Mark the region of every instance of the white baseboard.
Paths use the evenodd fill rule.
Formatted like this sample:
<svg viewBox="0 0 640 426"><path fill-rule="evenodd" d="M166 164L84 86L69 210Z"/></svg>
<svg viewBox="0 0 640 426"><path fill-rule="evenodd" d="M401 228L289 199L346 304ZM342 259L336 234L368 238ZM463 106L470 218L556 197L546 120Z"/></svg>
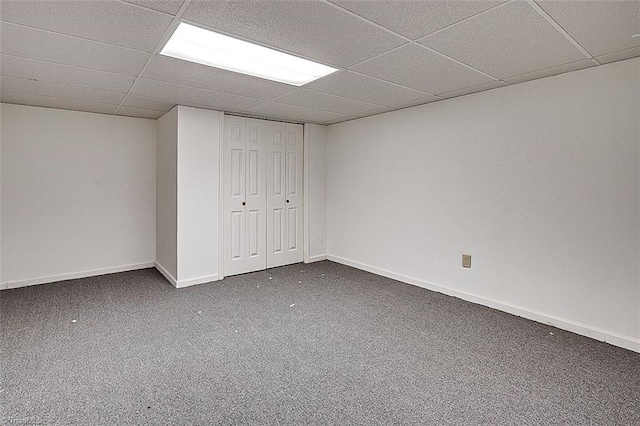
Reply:
<svg viewBox="0 0 640 426"><path fill-rule="evenodd" d="M179 280L177 283L176 288L182 288L200 284L208 283L218 281L218 274L213 274L205 276L184 280Z"/></svg>
<svg viewBox="0 0 640 426"><path fill-rule="evenodd" d="M176 288L182 288L205 283L216 281L219 279L218 274L209 275L190 279L184 280L177 280L169 271L156 261L155 264L156 269Z"/></svg>
<svg viewBox="0 0 640 426"><path fill-rule="evenodd" d="M339 263L399 281L458 298L495 309L581 335L601 341L633 351L640 352L640 340L632 337L623 335L564 318L559 317L486 297L463 292L441 285L431 283L421 280L337 256L328 255L326 259Z"/></svg>
<svg viewBox="0 0 640 426"><path fill-rule="evenodd" d="M25 280L14 281L10 281L0 284L0 290L10 289L48 283L68 280L108 274L135 270L149 268L154 266L154 262L145 262L143 263L126 265L115 267L97 269L66 274L62 274Z"/></svg>
<svg viewBox="0 0 640 426"><path fill-rule="evenodd" d="M154 264L155 268L175 287L177 288L177 281L176 279L169 271L156 261Z"/></svg>
<svg viewBox="0 0 640 426"><path fill-rule="evenodd" d="M326 254L324 255L318 255L309 257L309 259L304 263L311 263L320 261L327 260L327 256Z"/></svg>

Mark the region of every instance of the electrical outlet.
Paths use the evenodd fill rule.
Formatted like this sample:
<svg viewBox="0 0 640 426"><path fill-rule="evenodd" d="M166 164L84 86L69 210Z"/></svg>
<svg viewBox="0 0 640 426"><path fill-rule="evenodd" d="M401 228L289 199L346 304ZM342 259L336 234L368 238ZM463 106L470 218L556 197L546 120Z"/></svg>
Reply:
<svg viewBox="0 0 640 426"><path fill-rule="evenodd" d="M462 267L467 268L471 268L471 255L469 254L463 254L462 257Z"/></svg>

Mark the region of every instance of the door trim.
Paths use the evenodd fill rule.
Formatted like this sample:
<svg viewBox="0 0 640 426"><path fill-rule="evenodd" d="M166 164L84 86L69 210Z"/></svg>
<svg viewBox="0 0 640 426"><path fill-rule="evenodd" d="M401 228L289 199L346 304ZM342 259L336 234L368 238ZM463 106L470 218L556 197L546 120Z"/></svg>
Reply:
<svg viewBox="0 0 640 426"><path fill-rule="evenodd" d="M224 199L224 170L223 166L224 150L224 128L225 116L224 112L220 112L219 121L220 119L219 134L219 183L219 202L218 204L219 208L218 217L219 221L218 228L218 244L219 248L218 255L218 279L221 280L225 277L224 272L224 214L225 210Z"/></svg>
<svg viewBox="0 0 640 426"><path fill-rule="evenodd" d="M310 131L310 127L307 122L303 126L303 216L303 263L310 263L310 247L309 236L310 232L309 225L309 174L310 150L309 143L307 143L310 139L309 135Z"/></svg>

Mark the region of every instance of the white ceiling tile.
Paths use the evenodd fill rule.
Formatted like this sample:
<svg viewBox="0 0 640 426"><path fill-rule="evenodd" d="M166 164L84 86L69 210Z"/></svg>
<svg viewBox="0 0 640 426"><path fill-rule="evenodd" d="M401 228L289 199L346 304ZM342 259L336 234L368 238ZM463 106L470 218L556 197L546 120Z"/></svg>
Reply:
<svg viewBox="0 0 640 426"><path fill-rule="evenodd" d="M185 0L125 0L125 1L152 9L175 15L179 10L184 1Z"/></svg>
<svg viewBox="0 0 640 426"><path fill-rule="evenodd" d="M289 1L265 0L230 0L211 1L193 0L184 12L183 17L206 25L212 28L260 43L341 67L347 67L405 43L402 39L319 0Z"/></svg>
<svg viewBox="0 0 640 426"><path fill-rule="evenodd" d="M593 56L597 56L629 48L640 45L640 38L632 38L632 35L640 33L640 1L636 0L595 1L573 0L554 1L543 0L537 2L550 16L584 48Z"/></svg>
<svg viewBox="0 0 640 426"><path fill-rule="evenodd" d="M503 80L510 84L514 84L526 81L547 77L590 67L595 66L595 64L589 59L582 60L533 72L506 78Z"/></svg>
<svg viewBox="0 0 640 426"><path fill-rule="evenodd" d="M420 92L389 83L349 71L340 71L310 83L303 87L321 92L337 95L379 105L389 106L418 99L424 98L425 94Z"/></svg>
<svg viewBox="0 0 640 426"><path fill-rule="evenodd" d="M123 105L124 106L143 109L161 111L167 111L171 109L171 108L177 104L175 102L167 101L161 99L144 96L133 95L129 95Z"/></svg>
<svg viewBox="0 0 640 426"><path fill-rule="evenodd" d="M438 96L446 99L465 95L479 92L496 88L501 87L507 86L508 85L500 81L495 81L486 83L469 87L456 90L439 94Z"/></svg>
<svg viewBox="0 0 640 426"><path fill-rule="evenodd" d="M118 106L116 105L106 104L51 97L12 92L0 91L0 102L7 103L45 107L82 111L108 114L112 114Z"/></svg>
<svg viewBox="0 0 640 426"><path fill-rule="evenodd" d="M126 93L134 82L134 77L115 74L41 61L5 55L0 55L0 72L2 76L9 76L57 83L72 84L106 90Z"/></svg>
<svg viewBox="0 0 640 426"><path fill-rule="evenodd" d="M331 0L337 7L324 0L191 0L184 17L229 34L345 68L355 64L352 70L342 70L301 88L157 55L117 114L155 119L176 104L240 113L295 122L335 123L458 96L505 85L483 74L414 43L404 45L403 39L353 16L353 12L412 39L436 31L419 42L511 84L589 67L594 65L524 0L515 0L491 9L504 0ZM145 64L151 52L184 0L69 1L2 0L0 75L1 100L5 102L112 114ZM630 38L640 32L640 0L601 1L597 0L536 0L560 25L602 63L640 56L640 38Z"/></svg>
<svg viewBox="0 0 640 426"><path fill-rule="evenodd" d="M380 109L381 105L372 104L333 95L303 89L299 89L274 99L280 103L284 103L303 107L346 115L351 115L358 114L373 110Z"/></svg>
<svg viewBox="0 0 640 426"><path fill-rule="evenodd" d="M495 77L502 78L525 73L583 59L586 57L549 23L524 1L515 1L491 10L483 14L420 39L419 42L475 68L485 72Z"/></svg>
<svg viewBox="0 0 640 426"><path fill-rule="evenodd" d="M118 105L124 98L125 94L80 86L40 81L36 80L4 76L0 78L0 86L1 90L5 91L56 97L84 101L113 104Z"/></svg>
<svg viewBox="0 0 640 426"><path fill-rule="evenodd" d="M258 99L210 91L182 86L151 80L141 79L133 89L132 94L135 95L157 98L167 102L172 102L176 104L190 106L216 109L226 111L244 111L264 101Z"/></svg>
<svg viewBox="0 0 640 426"><path fill-rule="evenodd" d="M635 48L627 49L620 51L596 57L597 60L602 64L614 62L618 61L632 58L640 56L640 46Z"/></svg>
<svg viewBox="0 0 640 426"><path fill-rule="evenodd" d="M43 1L5 0L2 4L2 20L59 33L102 42L152 52L172 20L171 16L118 1L79 1L67 0Z"/></svg>
<svg viewBox="0 0 640 426"><path fill-rule="evenodd" d="M143 78L162 81L209 90L267 100L296 89L294 86L220 69L160 55L156 55L145 71Z"/></svg>
<svg viewBox="0 0 640 426"><path fill-rule="evenodd" d="M161 111L151 110L140 108L130 107L126 106L122 106L117 110L117 115L133 117L142 118L152 119L156 119L164 115L166 111Z"/></svg>
<svg viewBox="0 0 640 426"><path fill-rule="evenodd" d="M299 122L320 123L348 117L343 115L296 106L274 102L266 102L248 110L248 113L267 118L281 119L290 121Z"/></svg>
<svg viewBox="0 0 640 426"><path fill-rule="evenodd" d="M0 37L2 41L0 48L1 53L11 55L98 70L136 76L141 70L150 55L146 53L54 33L29 28L3 22L0 26Z"/></svg>
<svg viewBox="0 0 640 426"><path fill-rule="evenodd" d="M466 0L462 1L456 0L432 0L428 1L402 0L391 1L387 0L330 0L331 2L339 5L367 19L412 39L421 37L502 3L505 0Z"/></svg>
<svg viewBox="0 0 640 426"><path fill-rule="evenodd" d="M414 44L410 44L354 67L352 70L431 94L440 93L491 81L492 79L484 75Z"/></svg>

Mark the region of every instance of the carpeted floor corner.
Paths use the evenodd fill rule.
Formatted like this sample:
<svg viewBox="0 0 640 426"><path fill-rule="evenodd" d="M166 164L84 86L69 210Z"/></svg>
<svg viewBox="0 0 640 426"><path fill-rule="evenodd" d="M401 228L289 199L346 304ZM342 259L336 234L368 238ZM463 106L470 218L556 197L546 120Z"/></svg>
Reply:
<svg viewBox="0 0 640 426"><path fill-rule="evenodd" d="M584 425L640 425L640 354L474 304L326 261L307 265L300 264L227 278L222 281L176 290L154 268L10 290L0 292L1 349L0 420L5 424L105 425L162 424L178 425L233 424L329 424Z"/></svg>

